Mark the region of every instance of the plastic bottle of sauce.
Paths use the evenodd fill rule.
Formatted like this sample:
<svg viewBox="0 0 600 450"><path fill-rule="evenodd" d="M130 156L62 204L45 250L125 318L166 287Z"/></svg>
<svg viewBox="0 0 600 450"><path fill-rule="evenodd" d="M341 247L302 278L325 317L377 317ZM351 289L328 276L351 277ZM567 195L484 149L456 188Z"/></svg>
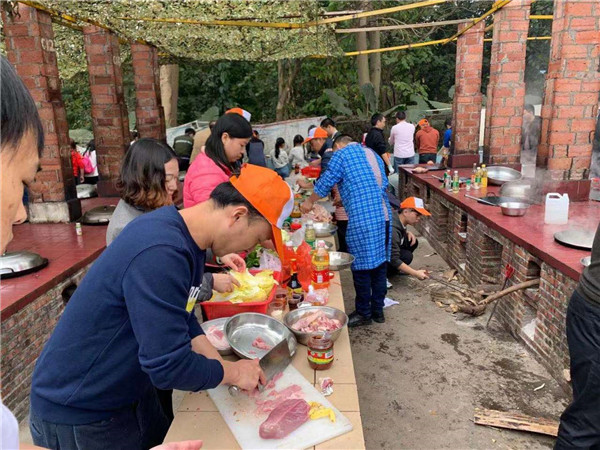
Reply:
<svg viewBox="0 0 600 450"><path fill-rule="evenodd" d="M316 233L314 229L314 225L312 220L308 220L306 223L305 228L305 240L308 245L314 248L316 239Z"/></svg>
<svg viewBox="0 0 600 450"><path fill-rule="evenodd" d="M307 345L308 349L307 358L311 369L316 370L326 370L330 368L333 363L334 357L334 350L333 342L328 334L324 334L322 335L314 335L309 338Z"/></svg>
<svg viewBox="0 0 600 450"><path fill-rule="evenodd" d="M302 214L300 210L298 202L295 202L294 207L290 216L292 218L300 218Z"/></svg>
<svg viewBox="0 0 600 450"><path fill-rule="evenodd" d="M312 257L312 267L311 284L315 290L320 289L327 289L329 286L329 253L323 240L319 240L317 244L317 248Z"/></svg>

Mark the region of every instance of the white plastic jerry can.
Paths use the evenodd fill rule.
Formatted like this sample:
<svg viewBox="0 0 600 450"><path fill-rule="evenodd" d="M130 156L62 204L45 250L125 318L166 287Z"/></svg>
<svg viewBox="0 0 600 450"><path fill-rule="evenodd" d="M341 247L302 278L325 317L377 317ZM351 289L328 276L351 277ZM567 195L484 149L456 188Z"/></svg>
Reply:
<svg viewBox="0 0 600 450"><path fill-rule="evenodd" d="M568 194L549 193L546 195L545 208L545 218L544 220L546 224L568 224L569 204L570 203Z"/></svg>

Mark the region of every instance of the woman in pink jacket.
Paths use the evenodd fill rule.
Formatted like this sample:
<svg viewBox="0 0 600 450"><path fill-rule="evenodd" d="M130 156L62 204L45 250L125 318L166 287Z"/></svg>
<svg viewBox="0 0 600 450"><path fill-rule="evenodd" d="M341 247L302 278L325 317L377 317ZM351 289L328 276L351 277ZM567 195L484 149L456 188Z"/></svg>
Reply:
<svg viewBox="0 0 600 450"><path fill-rule="evenodd" d="M216 123L206 143L204 152L201 152L190 166L187 172L184 183L184 207L187 208L207 200L215 187L221 183L226 181L239 170L237 162L243 156L246 146L252 135L252 129L250 123L243 117L236 113L225 113Z"/></svg>

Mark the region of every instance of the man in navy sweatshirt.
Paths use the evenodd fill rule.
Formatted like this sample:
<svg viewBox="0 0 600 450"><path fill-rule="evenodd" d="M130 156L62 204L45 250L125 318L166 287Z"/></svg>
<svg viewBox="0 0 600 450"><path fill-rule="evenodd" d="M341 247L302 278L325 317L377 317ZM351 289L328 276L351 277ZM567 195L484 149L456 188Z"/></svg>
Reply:
<svg viewBox="0 0 600 450"><path fill-rule="evenodd" d="M146 449L161 443L170 424L161 410L154 388L196 391L214 388L221 384L233 384L247 390L254 389L264 377L257 360L223 361L205 336L194 314L194 308L202 280L206 249L210 248L217 256L252 250L258 243L273 239L280 254L282 249L280 227L293 208L293 195L288 185L272 170L248 164L228 182L217 186L207 201L182 211L168 206L143 215L131 222L95 262L68 303L53 333L37 361L32 380L30 422L31 431L35 445L56 449Z"/></svg>

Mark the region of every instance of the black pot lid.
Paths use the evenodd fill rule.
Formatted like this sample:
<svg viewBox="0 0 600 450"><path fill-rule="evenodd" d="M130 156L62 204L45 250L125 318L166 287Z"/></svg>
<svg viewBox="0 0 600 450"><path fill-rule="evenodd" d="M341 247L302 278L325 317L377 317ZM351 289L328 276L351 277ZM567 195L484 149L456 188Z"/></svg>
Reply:
<svg viewBox="0 0 600 450"><path fill-rule="evenodd" d="M0 277L3 278L11 278L9 277L24 275L40 269L44 267L48 264L48 260L39 255L39 254L27 251L18 251L14 252L8 252L1 256L0 257Z"/></svg>

